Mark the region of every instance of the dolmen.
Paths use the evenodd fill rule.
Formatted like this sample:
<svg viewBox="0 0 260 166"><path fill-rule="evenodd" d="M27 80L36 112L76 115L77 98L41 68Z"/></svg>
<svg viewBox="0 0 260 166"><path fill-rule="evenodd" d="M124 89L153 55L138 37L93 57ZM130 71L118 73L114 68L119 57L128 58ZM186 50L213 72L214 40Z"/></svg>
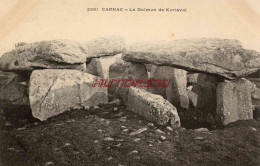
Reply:
<svg viewBox="0 0 260 166"><path fill-rule="evenodd" d="M178 110L186 110L195 108L212 116L214 123L218 126L223 126L238 120L252 119L260 108L260 89L259 82L260 56L258 52L252 50L244 49L241 43L236 40L208 38L194 39L182 39L178 40L135 43L127 47L124 38L115 36L94 39L86 42L78 42L70 40L61 40L43 41L29 44L25 43L16 45L15 49L0 56L0 110L8 110L15 106L19 109L29 107L34 117L43 121L69 110L76 108L87 108L108 102L118 98L122 99L127 109L159 125L169 125L174 128L181 126Z"/></svg>
<svg viewBox="0 0 260 166"><path fill-rule="evenodd" d="M239 41L226 39L203 38L201 39L184 39L169 41L163 41L136 43L131 45L122 59L128 62L150 64L155 65L155 69L151 70L150 76L154 78L157 77L169 77L172 81L172 85L164 89L157 89L151 88L147 91L161 95L179 108L187 108L191 105L203 111L203 112L212 114L215 120L216 125L222 126L238 120L253 119L252 106L252 92L257 90L250 90L251 82L244 78L257 74L260 67L260 56L258 52L252 50L244 49ZM192 73L188 75L187 72ZM182 72L177 70L183 70Z"/></svg>

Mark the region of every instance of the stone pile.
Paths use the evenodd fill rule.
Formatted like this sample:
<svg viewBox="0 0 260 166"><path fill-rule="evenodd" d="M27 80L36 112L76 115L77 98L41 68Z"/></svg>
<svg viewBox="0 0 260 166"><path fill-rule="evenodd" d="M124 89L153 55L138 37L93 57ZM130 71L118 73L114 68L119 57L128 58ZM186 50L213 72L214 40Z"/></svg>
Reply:
<svg viewBox="0 0 260 166"><path fill-rule="evenodd" d="M25 43L16 45L16 48L0 57L0 104L2 110L16 106L20 107L30 106L33 116L41 120L45 120L68 110L78 108L87 108L119 98L123 100L129 110L159 125L170 125L174 128L181 125L177 110L185 110L194 108L213 115L216 124L220 126L239 120L253 119L253 110L260 108L260 81L258 71L260 67L260 55L256 51L244 49L239 41L224 39L188 39L169 41L138 43L131 45L126 51L126 45L123 38L114 36L96 39L86 42L79 42L68 40L43 41L30 44ZM113 79L139 79L143 80L152 79L170 79L170 84L166 87L124 87L121 82L117 88L114 83L110 86L93 86L93 81L103 79L108 82ZM246 78L249 76L257 78Z"/></svg>

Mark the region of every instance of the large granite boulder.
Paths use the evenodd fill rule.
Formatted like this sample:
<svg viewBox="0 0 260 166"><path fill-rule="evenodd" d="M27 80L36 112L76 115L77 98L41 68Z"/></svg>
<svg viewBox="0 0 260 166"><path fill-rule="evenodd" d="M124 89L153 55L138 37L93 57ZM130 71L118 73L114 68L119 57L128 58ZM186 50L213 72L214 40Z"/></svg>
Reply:
<svg viewBox="0 0 260 166"><path fill-rule="evenodd" d="M71 70L48 69L44 70L36 70L32 72L30 80L29 94L30 104L32 111L33 116L41 120L45 120L50 117L57 115L65 111L78 107L90 106L94 106L108 101L107 96L107 88L105 87L92 86L94 79L99 79L99 78L87 73L85 73L75 70Z"/></svg>
<svg viewBox="0 0 260 166"><path fill-rule="evenodd" d="M173 71L172 71L174 68L168 67L166 66L155 66L155 68L150 68L153 69L150 73L150 79L156 79L154 80L163 79L170 79L170 83L172 86L172 82L171 78L173 77ZM160 95L164 97L165 99L167 98L166 95L166 87L155 87L151 86L147 88L147 91L151 92L151 93ZM169 68L171 69L170 70L168 73L168 71L169 69L168 68ZM169 73L169 72L171 72L171 74ZM155 84L154 82L153 86Z"/></svg>
<svg viewBox="0 0 260 166"><path fill-rule="evenodd" d="M222 76L229 79L234 79L238 77L242 77L250 74L257 71L260 67L260 55L255 51L251 50L243 49L240 42L236 40L204 38L203 38L201 39L185 39L170 41L162 41L142 43L137 43L130 46L129 50L126 55L122 56L124 60L130 62L138 62L149 63L154 64L160 66L170 66L187 70L193 72L199 72L213 74Z"/></svg>
<svg viewBox="0 0 260 166"><path fill-rule="evenodd" d="M180 121L176 108L169 102L162 97L162 96L150 93L145 90L132 87L131 86L128 96L127 109L145 118L150 121L158 124L159 125L171 125L171 127L180 127Z"/></svg>
<svg viewBox="0 0 260 166"><path fill-rule="evenodd" d="M171 103L176 106L188 109L189 107L189 98L187 92L187 75L186 77L187 72L185 70L177 69L173 68L172 72L173 71L170 84L167 88L166 86L166 99ZM168 70L168 72L165 72L170 74L171 70Z"/></svg>
<svg viewBox="0 0 260 166"><path fill-rule="evenodd" d="M217 103L216 90L219 83L223 81L224 80L220 77L216 77L200 73L198 76L198 79L196 84L193 84L193 87L191 91L195 93L197 98L197 103L196 108L206 114L210 114L214 116L215 116L216 107Z"/></svg>
<svg viewBox="0 0 260 166"><path fill-rule="evenodd" d="M51 68L58 69L56 68L66 69L66 68L70 69L74 69L82 65L86 60L87 53L85 53L82 47L78 42L69 40L55 40L51 41L43 41L25 45L24 46L20 46L10 52L5 53L0 59L0 69L6 71L31 71L35 69Z"/></svg>
<svg viewBox="0 0 260 166"><path fill-rule="evenodd" d="M151 78L158 80L159 79L169 79L170 81L169 85L166 87L148 87L148 91L155 94L158 94L162 96L175 106L185 108L189 108L189 100L188 95L186 91L187 85L187 79L186 75L187 73L185 70L173 68L174 67L164 66L158 66L155 70L151 76Z"/></svg>
<svg viewBox="0 0 260 166"><path fill-rule="evenodd" d="M111 56L106 56L98 58L93 58L89 64L88 64L86 68L86 72L96 76L98 76L102 78L109 78L110 72L110 66L111 66L118 61L122 61L121 56L123 54L117 54L119 55Z"/></svg>
<svg viewBox="0 0 260 166"><path fill-rule="evenodd" d="M144 82L142 82L142 87L136 86L138 88L147 90L147 87L144 87L145 83L145 82L148 78L148 75L147 70L144 64L138 63L133 63L127 64L129 63L123 63L122 65L118 65L118 67L119 67L123 65L127 66L125 69L125 70L122 77L117 77L117 80L122 79L123 81L120 82L118 87L116 87L115 92L118 97L123 99L123 101L127 102L128 95L129 89L130 88L126 86L130 86L131 82L129 81L125 81L124 83L124 80L140 80ZM117 71L119 70L121 69L117 69ZM113 73L112 75L114 75ZM113 84L112 86L114 86Z"/></svg>
<svg viewBox="0 0 260 166"><path fill-rule="evenodd" d="M132 65L131 63L123 61L121 58L120 60L118 60L109 67L109 80L117 80L124 79L126 77L126 73L127 69L131 67ZM122 82L118 82L118 83L113 81L113 83L108 87L109 101L111 101L117 98L122 98L123 92L125 91L121 88L118 86L123 86L119 84ZM138 76L134 77L137 78ZM117 94L116 92L117 90ZM127 97L126 95L125 97Z"/></svg>
<svg viewBox="0 0 260 166"><path fill-rule="evenodd" d="M238 79L240 80L232 81L225 81L220 83L217 87L217 108L216 110L218 125L226 125L232 122L239 120L243 120L252 119L253 117L252 103L251 98L250 81L249 81L245 79Z"/></svg>
<svg viewBox="0 0 260 166"><path fill-rule="evenodd" d="M124 54L126 50L125 38L118 36L110 36L108 37L103 37L94 39L87 42L82 43L82 47L85 53L87 53L87 60L89 59L101 57L106 56L110 56L119 54L123 53Z"/></svg>
<svg viewBox="0 0 260 166"><path fill-rule="evenodd" d="M94 39L87 42L80 43L72 40L60 40L44 41L18 46L13 50L4 54L0 59L0 69L4 71L31 71L37 69L75 69L79 70L84 71L85 67L85 62L90 59L110 55L114 55L125 52L125 44L124 39L120 37L113 37L107 37Z"/></svg>

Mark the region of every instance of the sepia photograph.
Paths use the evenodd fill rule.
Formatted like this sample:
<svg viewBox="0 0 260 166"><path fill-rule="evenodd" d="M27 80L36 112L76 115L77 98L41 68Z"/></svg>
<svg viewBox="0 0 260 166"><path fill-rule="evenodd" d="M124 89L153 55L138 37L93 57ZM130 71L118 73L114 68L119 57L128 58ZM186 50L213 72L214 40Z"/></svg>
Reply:
<svg viewBox="0 0 260 166"><path fill-rule="evenodd" d="M254 0L106 0L0 0L0 166L260 166L260 0Z"/></svg>

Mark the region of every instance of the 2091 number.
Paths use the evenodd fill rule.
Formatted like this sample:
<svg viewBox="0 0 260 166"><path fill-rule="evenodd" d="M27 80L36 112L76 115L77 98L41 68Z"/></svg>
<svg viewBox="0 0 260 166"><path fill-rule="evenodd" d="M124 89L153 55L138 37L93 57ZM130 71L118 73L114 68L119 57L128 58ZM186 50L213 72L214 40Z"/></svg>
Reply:
<svg viewBox="0 0 260 166"><path fill-rule="evenodd" d="M98 11L98 8L87 8L87 11Z"/></svg>

